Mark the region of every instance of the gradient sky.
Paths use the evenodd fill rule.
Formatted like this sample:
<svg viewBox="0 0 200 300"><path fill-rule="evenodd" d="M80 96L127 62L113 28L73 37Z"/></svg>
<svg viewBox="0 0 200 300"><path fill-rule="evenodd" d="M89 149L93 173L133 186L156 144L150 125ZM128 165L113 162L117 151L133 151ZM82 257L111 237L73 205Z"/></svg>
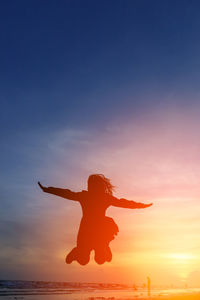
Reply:
<svg viewBox="0 0 200 300"><path fill-rule="evenodd" d="M69 0L63 1L40 0L20 1L9 0L0 4L0 38L1 42L0 69L0 97L1 101L0 120L1 155L0 160L1 170L0 191L1 195L0 226L0 279L14 279L141 283L146 281L146 276L151 276L153 284L179 284L200 285L200 222L199 218L200 208L199 200L200 192L200 7L199 1L116 0L84 1ZM146 202L154 202L154 206L145 210L131 210L110 208L107 213L114 218L120 229L119 235L112 243L113 261L100 267L92 261L85 268L76 264L64 265L65 254L74 246L81 215L79 204L41 193L36 183L39 179L43 184L70 188L75 191L86 189L87 176L92 173L102 173L111 179L116 188L115 196Z"/></svg>

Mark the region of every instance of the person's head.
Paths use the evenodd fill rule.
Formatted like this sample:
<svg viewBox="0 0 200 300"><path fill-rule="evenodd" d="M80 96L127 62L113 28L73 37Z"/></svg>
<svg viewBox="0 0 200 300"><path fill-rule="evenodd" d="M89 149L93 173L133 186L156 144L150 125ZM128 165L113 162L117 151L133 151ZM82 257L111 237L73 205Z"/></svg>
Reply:
<svg viewBox="0 0 200 300"><path fill-rule="evenodd" d="M112 194L114 187L110 182L111 181L102 174L93 174L89 176L88 181L88 191L94 193L106 193L112 195Z"/></svg>

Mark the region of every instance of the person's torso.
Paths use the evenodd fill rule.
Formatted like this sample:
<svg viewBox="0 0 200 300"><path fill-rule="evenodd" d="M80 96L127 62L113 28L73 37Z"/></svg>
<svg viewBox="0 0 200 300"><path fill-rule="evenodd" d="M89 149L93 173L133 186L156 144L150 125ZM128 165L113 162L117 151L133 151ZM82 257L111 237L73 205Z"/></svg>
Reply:
<svg viewBox="0 0 200 300"><path fill-rule="evenodd" d="M104 194L98 195L89 193L88 191L82 191L82 194L80 202L82 209L83 215L83 219L88 220L93 220L100 219L105 217L106 210L109 206L109 194L108 196Z"/></svg>

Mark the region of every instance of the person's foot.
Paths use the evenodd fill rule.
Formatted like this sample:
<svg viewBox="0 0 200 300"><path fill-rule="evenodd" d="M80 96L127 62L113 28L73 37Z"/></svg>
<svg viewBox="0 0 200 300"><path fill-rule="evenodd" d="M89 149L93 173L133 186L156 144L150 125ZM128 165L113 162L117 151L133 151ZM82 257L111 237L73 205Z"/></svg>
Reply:
<svg viewBox="0 0 200 300"><path fill-rule="evenodd" d="M106 252L105 256L106 254L106 261L109 262L112 260L112 253L110 247L107 247Z"/></svg>
<svg viewBox="0 0 200 300"><path fill-rule="evenodd" d="M66 260L65 260L67 264L71 264L73 261L77 259L77 249L75 246L75 249L74 247L66 257Z"/></svg>

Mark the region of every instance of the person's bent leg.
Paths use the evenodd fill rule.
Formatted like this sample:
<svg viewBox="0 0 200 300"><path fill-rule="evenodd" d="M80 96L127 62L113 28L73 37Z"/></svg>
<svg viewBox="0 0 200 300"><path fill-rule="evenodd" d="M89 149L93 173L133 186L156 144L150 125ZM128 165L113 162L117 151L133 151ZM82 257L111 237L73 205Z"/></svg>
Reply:
<svg viewBox="0 0 200 300"><path fill-rule="evenodd" d="M66 263L69 264L73 262L71 261L76 261L80 264L82 265L86 265L89 262L90 258L90 254L91 250L87 249L82 249L79 247L75 247L75 249L74 247L68 255L67 255L66 259Z"/></svg>
<svg viewBox="0 0 200 300"><path fill-rule="evenodd" d="M79 257L78 256L77 261L80 265L84 265L88 264L90 260L90 256L88 255L86 256Z"/></svg>
<svg viewBox="0 0 200 300"><path fill-rule="evenodd" d="M101 265L102 264L106 262L106 258L104 248L96 248L95 251L95 258L94 256L96 263L97 263Z"/></svg>
<svg viewBox="0 0 200 300"><path fill-rule="evenodd" d="M108 244L104 245L100 247L95 248L95 260L98 264L102 264L106 262L106 261L109 262L112 260L112 253L110 248Z"/></svg>
<svg viewBox="0 0 200 300"><path fill-rule="evenodd" d="M82 265L86 265L90 260L90 254L91 250L90 248L86 248L85 245L82 245L82 247L77 247L78 250L77 255L77 262Z"/></svg>

